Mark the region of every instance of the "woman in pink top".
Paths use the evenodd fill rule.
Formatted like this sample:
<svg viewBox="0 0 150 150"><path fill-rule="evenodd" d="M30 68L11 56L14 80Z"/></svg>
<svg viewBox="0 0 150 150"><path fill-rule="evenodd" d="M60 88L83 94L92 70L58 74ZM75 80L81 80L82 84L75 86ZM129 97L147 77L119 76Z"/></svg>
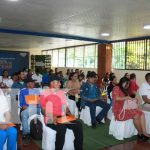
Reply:
<svg viewBox="0 0 150 150"><path fill-rule="evenodd" d="M134 125L138 132L138 138L139 138L143 140L148 140L149 136L146 131L145 118L144 113L140 110L138 108L136 109L126 109L125 111L125 115L121 114L122 108L123 110L124 102L127 100L133 100L129 95L128 91L129 83L129 79L126 77L122 77L124 78L121 78L119 83L118 86L114 87L112 93L112 101L113 99L112 107L114 115L116 120L123 121L130 120L128 119L133 119L133 121Z"/></svg>

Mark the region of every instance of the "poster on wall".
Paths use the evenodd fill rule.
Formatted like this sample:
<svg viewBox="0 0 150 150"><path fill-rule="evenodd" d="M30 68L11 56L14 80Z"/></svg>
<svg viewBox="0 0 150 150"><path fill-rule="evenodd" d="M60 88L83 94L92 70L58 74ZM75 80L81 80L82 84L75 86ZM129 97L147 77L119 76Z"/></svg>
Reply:
<svg viewBox="0 0 150 150"><path fill-rule="evenodd" d="M31 55L31 68L34 72L36 69L39 69L39 71L42 71L43 68L51 68L51 55Z"/></svg>
<svg viewBox="0 0 150 150"><path fill-rule="evenodd" d="M23 69L26 68L28 69L29 67L29 52L13 51L6 51L0 50L0 77L2 74L3 70L8 70L9 74L10 75L14 74L13 73Z"/></svg>

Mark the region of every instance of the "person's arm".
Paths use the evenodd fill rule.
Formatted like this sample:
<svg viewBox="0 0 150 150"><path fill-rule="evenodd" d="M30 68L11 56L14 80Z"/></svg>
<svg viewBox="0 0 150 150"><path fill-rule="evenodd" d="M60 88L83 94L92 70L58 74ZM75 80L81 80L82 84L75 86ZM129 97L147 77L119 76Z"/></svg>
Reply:
<svg viewBox="0 0 150 150"><path fill-rule="evenodd" d="M80 96L82 100L86 101L90 101L90 99L85 95L85 91L86 89L84 84L83 84L80 89Z"/></svg>
<svg viewBox="0 0 150 150"><path fill-rule="evenodd" d="M19 92L19 106L24 110L28 107L24 105L25 99L25 97L22 90Z"/></svg>
<svg viewBox="0 0 150 150"><path fill-rule="evenodd" d="M150 99L146 96L148 95L142 95L142 98L144 102L150 104Z"/></svg>
<svg viewBox="0 0 150 150"><path fill-rule="evenodd" d="M11 116L10 112L8 110L6 113L5 111L5 115L4 113L6 123L10 122Z"/></svg>

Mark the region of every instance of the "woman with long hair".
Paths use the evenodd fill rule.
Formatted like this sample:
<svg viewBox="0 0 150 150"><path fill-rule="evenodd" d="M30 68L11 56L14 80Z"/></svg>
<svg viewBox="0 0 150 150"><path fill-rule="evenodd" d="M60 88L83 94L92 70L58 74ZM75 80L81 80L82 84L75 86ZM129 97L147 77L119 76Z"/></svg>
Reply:
<svg viewBox="0 0 150 150"><path fill-rule="evenodd" d="M125 112L124 117L121 113L122 110L124 105L125 101L130 100L135 100L135 99L130 97L128 92L129 84L129 79L127 77L123 77L122 79L121 77L119 84L113 88L112 94L112 98L113 102L112 109L116 120L121 121L125 121L130 119L134 119L133 120L134 125L138 132L138 138L139 138L145 141L146 140L150 137L146 131L145 116L143 112L139 109L125 109Z"/></svg>

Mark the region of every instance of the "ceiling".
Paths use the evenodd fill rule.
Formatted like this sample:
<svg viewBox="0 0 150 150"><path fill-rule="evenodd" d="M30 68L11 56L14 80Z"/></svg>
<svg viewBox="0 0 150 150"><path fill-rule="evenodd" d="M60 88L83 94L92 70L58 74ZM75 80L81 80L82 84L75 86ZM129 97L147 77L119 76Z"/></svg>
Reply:
<svg viewBox="0 0 150 150"><path fill-rule="evenodd" d="M23 49L49 49L53 48L69 46L85 44L92 43L88 41L83 41L85 37L92 41L92 39L105 40L109 41L123 39L132 38L137 37L150 36L150 30L144 30L143 26L150 23L150 0L20 0L17 2L11 2L8 0L0 0L0 29L6 29L22 31L27 31L37 33L45 33L49 34L49 37L31 35L0 33L0 48L5 48L12 49L10 48ZM105 32L111 33L109 37L102 37L101 34ZM50 37L51 32L57 36L55 37ZM63 38L58 38L58 35L64 35ZM81 40L73 40L76 37ZM69 39L71 35L73 38Z"/></svg>

